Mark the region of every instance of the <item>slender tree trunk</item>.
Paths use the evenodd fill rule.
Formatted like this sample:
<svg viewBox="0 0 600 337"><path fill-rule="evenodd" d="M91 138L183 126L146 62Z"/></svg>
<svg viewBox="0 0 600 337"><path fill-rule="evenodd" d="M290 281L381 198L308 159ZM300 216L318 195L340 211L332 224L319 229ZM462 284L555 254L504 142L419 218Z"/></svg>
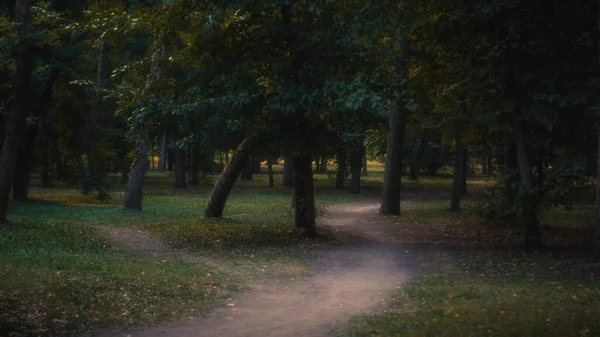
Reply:
<svg viewBox="0 0 600 337"><path fill-rule="evenodd" d="M283 177L283 186L293 186L293 171L294 173L293 157L291 156L286 156L284 160Z"/></svg>
<svg viewBox="0 0 600 337"><path fill-rule="evenodd" d="M390 130L388 134L383 187L381 207L379 213L382 215L400 215L401 187L402 164L404 147L405 135L408 113L406 110L400 110L398 98L396 98L393 104L392 111L390 118Z"/></svg>
<svg viewBox="0 0 600 337"><path fill-rule="evenodd" d="M31 173L33 152L35 148L35 142L37 135L37 125L31 125L21 128L26 131L22 138L17 157L16 168L14 173L12 190L13 198L16 200L24 201L28 199L28 195Z"/></svg>
<svg viewBox="0 0 600 337"><path fill-rule="evenodd" d="M19 41L16 50L16 69L13 81L13 90L12 101L8 112L5 116L5 133L0 160L0 223L6 219L9 199L19 147L19 137L22 131L19 129L31 108L29 104L30 98L30 80L33 68L33 59L32 42L30 37L34 29L31 8L36 2L35 0L17 0L14 9L15 14L14 17L16 22L20 24L18 34Z"/></svg>
<svg viewBox="0 0 600 337"><path fill-rule="evenodd" d="M515 136L517 148L517 158L521 180L527 190L525 198L525 202L522 209L523 213L525 241L526 246L532 248L538 248L542 246L541 234L539 227L539 221L537 213L538 207L537 193L534 189L534 182L532 168L527 152L527 141L520 121L515 121Z"/></svg>
<svg viewBox="0 0 600 337"><path fill-rule="evenodd" d="M493 172L493 160L492 156L488 156L487 161L488 175L491 175Z"/></svg>
<svg viewBox="0 0 600 337"><path fill-rule="evenodd" d="M487 166L488 161L487 157L483 157L481 158L482 168L482 174L486 175L487 173L488 175L488 164Z"/></svg>
<svg viewBox="0 0 600 337"><path fill-rule="evenodd" d="M367 153L366 148L363 149L362 167L362 176L368 176L368 170Z"/></svg>
<svg viewBox="0 0 600 337"><path fill-rule="evenodd" d="M267 162L269 181L269 187L274 187L275 185L274 181L273 166L272 160L268 160Z"/></svg>
<svg viewBox="0 0 600 337"><path fill-rule="evenodd" d="M427 148L429 143L429 138L426 134L421 140L419 146L417 154L414 162L410 169L410 178L408 179L415 181L419 181L421 171L423 167L425 161Z"/></svg>
<svg viewBox="0 0 600 337"><path fill-rule="evenodd" d="M254 170L253 159L249 157L245 164L244 168L241 174L241 179L244 181L252 181L253 179L253 172Z"/></svg>
<svg viewBox="0 0 600 337"><path fill-rule="evenodd" d="M142 210L143 189L144 179L149 166L148 157L148 153L150 149L150 141L148 135L147 127L143 125L139 127L133 161L130 172L128 182L125 188L125 196L123 202L123 207L127 209L136 210Z"/></svg>
<svg viewBox="0 0 600 337"><path fill-rule="evenodd" d="M463 142L459 140L456 145L455 165L454 176L454 180L451 198L450 211L458 211L460 208L460 204L461 192L463 188L464 182L464 171L466 170L464 157L466 152Z"/></svg>
<svg viewBox="0 0 600 337"><path fill-rule="evenodd" d="M199 171L199 162L201 157L200 154L199 147L195 144L190 151L190 184L193 186L197 186L199 183L198 175Z"/></svg>
<svg viewBox="0 0 600 337"><path fill-rule="evenodd" d="M349 192L357 194L360 193L360 189L361 171L364 152L364 148L361 144L358 149L353 152L351 156L351 179L349 188Z"/></svg>
<svg viewBox="0 0 600 337"><path fill-rule="evenodd" d="M167 136L166 131L164 131L161 138L159 154L158 170L163 172L166 168L167 147Z"/></svg>
<svg viewBox="0 0 600 337"><path fill-rule="evenodd" d="M592 246L593 248L593 258L596 262L600 262L600 124L598 130L598 140L597 171L597 178L596 201L596 215Z"/></svg>
<svg viewBox="0 0 600 337"><path fill-rule="evenodd" d="M595 226L592 245L593 249L593 257L596 262L600 262L600 123L598 129L598 141L597 174L597 178L596 213ZM600 1L598 1L599 5L599 13L598 30L600 34ZM599 52L597 61L600 66L600 42L599 44Z"/></svg>
<svg viewBox="0 0 600 337"><path fill-rule="evenodd" d="M464 149L463 162L464 160L462 175L462 185L461 192L465 194L467 193L467 187L468 167L468 149L466 148Z"/></svg>
<svg viewBox="0 0 600 337"><path fill-rule="evenodd" d="M185 157L186 151L183 149L174 149L175 171L175 183L174 188L179 189L186 189L186 168Z"/></svg>
<svg viewBox="0 0 600 337"><path fill-rule="evenodd" d="M320 173L327 173L328 167L328 160L326 156L321 156L320 159Z"/></svg>
<svg viewBox="0 0 600 337"><path fill-rule="evenodd" d="M174 154L174 149L172 148L168 148L167 151L167 170L173 172L174 168L175 161Z"/></svg>
<svg viewBox="0 0 600 337"><path fill-rule="evenodd" d="M256 174L260 174L261 172L261 160L260 160L255 156L252 161L253 169L253 173Z"/></svg>
<svg viewBox="0 0 600 337"><path fill-rule="evenodd" d="M254 140L246 138L239 146L219 176L212 190L203 216L211 218L221 217L228 197L237 179L254 149Z"/></svg>
<svg viewBox="0 0 600 337"><path fill-rule="evenodd" d="M346 170L346 163L347 161L346 154L341 145L338 149L337 161L338 163L336 178L336 189L343 189L344 187L345 176Z"/></svg>
<svg viewBox="0 0 600 337"><path fill-rule="evenodd" d="M312 237L316 236L316 220L313 179L312 168L312 162L310 154L301 154L294 157L294 184L295 206L295 225L300 228L304 228L306 235Z"/></svg>
<svg viewBox="0 0 600 337"><path fill-rule="evenodd" d="M316 156L314 161L315 163L315 172L321 172L321 166L320 157L318 156Z"/></svg>

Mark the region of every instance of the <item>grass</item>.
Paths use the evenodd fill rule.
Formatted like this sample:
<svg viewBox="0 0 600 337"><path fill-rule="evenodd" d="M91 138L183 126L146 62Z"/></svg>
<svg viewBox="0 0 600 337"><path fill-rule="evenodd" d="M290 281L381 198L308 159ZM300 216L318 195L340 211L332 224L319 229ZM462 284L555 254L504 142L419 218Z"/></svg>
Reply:
<svg viewBox="0 0 600 337"><path fill-rule="evenodd" d="M130 212L119 209L120 191L113 192L111 201L100 202L71 188L60 186L50 189L32 188L29 202L11 204L9 212L12 224L0 230L0 335L12 333L16 335L77 335L96 330L135 324L152 324L195 316L220 304L231 292L250 287L266 287L308 276L310 272L303 258L305 252L328 241L308 242L295 227L290 212L291 190L284 187L268 188L267 175L256 175L254 182L238 182L228 202L224 219L210 220L201 217L214 177L210 176L199 186L176 192L172 187L171 173L150 172L148 176L144 199L144 212ZM124 227L141 229L179 249L218 261L211 264L195 264L172 258L156 258L116 248L99 232L98 227L119 228ZM354 201L357 197L330 188L331 183L326 176L317 176L316 187L319 213L328 205ZM320 230L329 240L336 240L326 227Z"/></svg>
<svg viewBox="0 0 600 337"><path fill-rule="evenodd" d="M590 235L590 225L594 215L593 198L581 197L575 204L572 213L560 208L552 210L543 217L544 238L547 248L542 251L528 251L521 248L522 236L520 230L488 227L481 224L476 214L476 203L469 199L463 201L461 212L453 213L447 212L448 202L432 199L416 204L405 205L403 216L390 218L402 242L428 244L438 258L421 276L393 295L391 306L376 314L357 317L344 326L331 331L333 336L600 336L600 330L600 281L600 266L588 262L586 253Z"/></svg>

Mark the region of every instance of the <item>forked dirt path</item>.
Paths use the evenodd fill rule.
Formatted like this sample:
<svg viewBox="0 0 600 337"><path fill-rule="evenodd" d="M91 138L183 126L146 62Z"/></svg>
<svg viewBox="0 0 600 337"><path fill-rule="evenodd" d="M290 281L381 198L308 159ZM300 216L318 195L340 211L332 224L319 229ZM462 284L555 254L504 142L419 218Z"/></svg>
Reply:
<svg viewBox="0 0 600 337"><path fill-rule="evenodd" d="M332 207L318 221L351 236L351 243L331 246L311 253L307 260L315 275L303 281L286 285L281 285L273 289L240 294L232 301L236 306L216 310L207 316L189 321L179 321L165 326L130 328L102 336L143 336L147 337L168 336L194 337L199 336L248 337L279 336L326 336L331 327L344 323L353 316L376 311L386 311L391 294L414 276L426 262L419 247L395 242L392 227L394 222L383 219L377 215L379 200L366 199L357 203ZM190 261L196 258L177 252L173 252L165 245L154 240L142 232L127 229L122 232L111 232L114 241L128 248L160 256L176 256Z"/></svg>

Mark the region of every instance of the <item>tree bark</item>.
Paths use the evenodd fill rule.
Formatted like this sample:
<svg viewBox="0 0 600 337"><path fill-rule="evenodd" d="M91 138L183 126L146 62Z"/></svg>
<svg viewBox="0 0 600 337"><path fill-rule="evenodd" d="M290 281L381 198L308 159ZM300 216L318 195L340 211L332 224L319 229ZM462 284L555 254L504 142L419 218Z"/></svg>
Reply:
<svg viewBox="0 0 600 337"><path fill-rule="evenodd" d="M161 138L159 154L158 170L163 172L166 168L167 147L167 136L166 131L164 131Z"/></svg>
<svg viewBox="0 0 600 337"><path fill-rule="evenodd" d="M492 156L488 156L487 161L488 175L491 175L493 172L493 160Z"/></svg>
<svg viewBox="0 0 600 337"><path fill-rule="evenodd" d="M346 154L341 145L338 149L337 161L338 163L336 178L336 189L343 189L344 187L345 176L346 170Z"/></svg>
<svg viewBox="0 0 600 337"><path fill-rule="evenodd" d="M415 181L419 181L421 171L423 167L425 161L427 148L429 143L429 138L426 134L421 140L419 146L417 154L414 162L410 169L410 180Z"/></svg>
<svg viewBox="0 0 600 337"><path fill-rule="evenodd" d="M468 167L468 150L466 147L464 150L464 154L462 158L464 162L463 166L462 177L462 185L461 192L465 194L467 193L467 187Z"/></svg>
<svg viewBox="0 0 600 337"><path fill-rule="evenodd" d="M393 103L389 124L390 130L388 134L383 187L381 206L379 212L382 215L400 215L401 186L402 164L406 128L408 112L400 109L397 97Z"/></svg>
<svg viewBox="0 0 600 337"><path fill-rule="evenodd" d="M361 171L363 159L364 152L364 148L362 145L352 153L351 158L351 177L349 189L349 193L353 193L357 194L360 193L360 189Z"/></svg>
<svg viewBox="0 0 600 337"><path fill-rule="evenodd" d="M284 160L283 177L283 186L293 186L293 171L294 173L293 157L291 156L286 156Z"/></svg>
<svg viewBox="0 0 600 337"><path fill-rule="evenodd" d="M174 188L179 189L186 189L186 174L185 153L185 149L173 149L174 155L175 165L174 169L175 181Z"/></svg>
<svg viewBox="0 0 600 337"><path fill-rule="evenodd" d="M167 151L167 170L173 172L174 168L175 161L174 156L174 149L170 148L168 148Z"/></svg>
<svg viewBox="0 0 600 337"><path fill-rule="evenodd" d="M488 161L487 157L483 157L481 158L482 168L482 174L484 175L488 174L488 164L487 166Z"/></svg>
<svg viewBox="0 0 600 337"><path fill-rule="evenodd" d="M597 177L596 200L596 215L592 246L593 248L593 258L595 262L600 262L600 125L598 128L598 138L597 171Z"/></svg>
<svg viewBox="0 0 600 337"><path fill-rule="evenodd" d="M9 199L19 147L19 137L21 133L20 127L25 119L30 109L29 101L30 81L33 68L33 42L30 37L34 30L31 9L36 0L17 0L14 8L15 16L15 21L20 24L18 34L19 39L16 50L16 69L13 81L13 90L12 101L8 112L5 116L5 133L0 160L0 223L6 219Z"/></svg>
<svg viewBox="0 0 600 337"><path fill-rule="evenodd" d="M274 179L273 169L272 164L273 166L272 160L268 160L267 162L269 181L269 187L273 187L275 186Z"/></svg>
<svg viewBox="0 0 600 337"><path fill-rule="evenodd" d="M320 173L327 173L328 165L328 160L326 156L321 156L320 159Z"/></svg>
<svg viewBox="0 0 600 337"><path fill-rule="evenodd" d="M148 155L150 148L150 141L148 135L147 127L143 125L139 127L133 161L130 172L128 182L125 188L125 196L123 202L123 207L127 209L136 210L142 210L143 189L144 179L149 166Z"/></svg>
<svg viewBox="0 0 600 337"><path fill-rule="evenodd" d="M365 147L363 150L362 167L362 176L368 176L368 169L367 156L367 152Z"/></svg>
<svg viewBox="0 0 600 337"><path fill-rule="evenodd" d="M539 221L537 213L538 207L537 193L534 189L534 182L531 164L527 152L527 141L520 121L516 120L514 128L517 151L517 159L521 180L526 189L525 202L522 209L523 214L525 241L525 245L530 248L538 248L542 246L541 234L539 227Z"/></svg>
<svg viewBox="0 0 600 337"><path fill-rule="evenodd" d="M198 175L200 168L199 164L201 156L200 153L199 148L197 145L193 145L190 151L190 184L193 186L197 186L199 183Z"/></svg>
<svg viewBox="0 0 600 337"><path fill-rule="evenodd" d="M217 218L222 216L227 199L236 181L253 151L255 146L254 139L246 138L239 146L219 176L213 187L204 212L204 217Z"/></svg>
<svg viewBox="0 0 600 337"><path fill-rule="evenodd" d="M307 236L312 237L316 236L316 219L314 193L314 186L312 168L312 160L310 154L301 154L294 157L294 185L295 207L295 225L300 228L304 228Z"/></svg>
<svg viewBox="0 0 600 337"><path fill-rule="evenodd" d="M457 141L456 147L455 164L454 176L454 180L451 198L450 211L458 211L460 208L460 204L461 192L463 188L464 182L464 172L466 169L464 157L466 152L465 151L464 143L461 141Z"/></svg>

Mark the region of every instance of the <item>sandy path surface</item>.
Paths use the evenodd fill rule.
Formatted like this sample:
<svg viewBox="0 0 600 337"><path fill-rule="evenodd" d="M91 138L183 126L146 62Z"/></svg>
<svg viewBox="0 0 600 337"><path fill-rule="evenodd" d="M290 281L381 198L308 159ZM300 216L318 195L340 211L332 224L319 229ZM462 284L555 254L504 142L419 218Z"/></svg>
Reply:
<svg viewBox="0 0 600 337"><path fill-rule="evenodd" d="M101 336L144 336L148 337L163 336L221 336L225 337L300 336L326 336L331 327L344 323L353 316L376 311L385 311L391 294L416 275L426 262L422 257L421 247L398 243L394 241L393 221L387 221L377 215L379 200L369 199L356 203L332 207L317 221L352 236L352 243L331 246L311 253L307 260L315 275L301 281L270 289L238 294L230 302L236 306L216 310L207 316L194 320L174 322L165 326L129 328L121 331L108 333ZM178 252L173 252L164 244L153 239L146 233L130 229L109 230L112 240L131 250L141 251L158 256L176 256L187 260L200 262L204 260Z"/></svg>

